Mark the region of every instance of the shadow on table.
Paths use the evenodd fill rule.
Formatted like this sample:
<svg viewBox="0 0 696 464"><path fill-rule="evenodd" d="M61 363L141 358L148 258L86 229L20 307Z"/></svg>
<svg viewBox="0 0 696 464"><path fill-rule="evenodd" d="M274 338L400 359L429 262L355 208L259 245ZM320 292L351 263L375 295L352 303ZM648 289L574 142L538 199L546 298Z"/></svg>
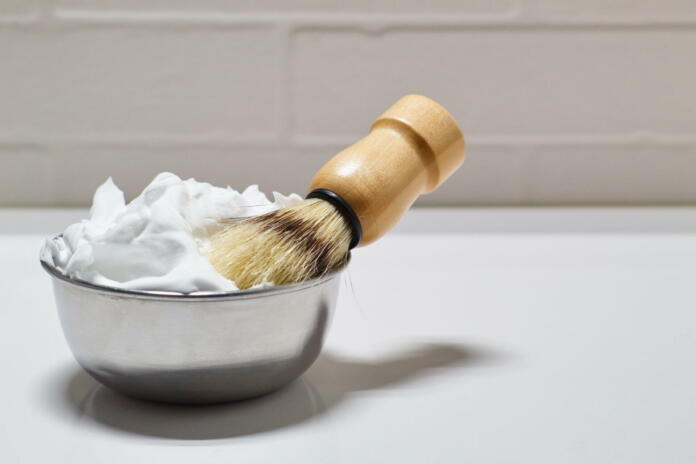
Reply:
<svg viewBox="0 0 696 464"><path fill-rule="evenodd" d="M261 398L233 403L199 406L172 405L146 402L122 396L102 386L81 370L76 369L64 384L61 402L79 417L86 417L103 425L131 433L164 438L197 440L229 438L271 431L307 421L334 408L353 392L379 389L404 383L433 371L496 363L502 357L477 348L447 344L423 345L383 360L370 362L340 357L324 352L305 375L284 389Z"/></svg>

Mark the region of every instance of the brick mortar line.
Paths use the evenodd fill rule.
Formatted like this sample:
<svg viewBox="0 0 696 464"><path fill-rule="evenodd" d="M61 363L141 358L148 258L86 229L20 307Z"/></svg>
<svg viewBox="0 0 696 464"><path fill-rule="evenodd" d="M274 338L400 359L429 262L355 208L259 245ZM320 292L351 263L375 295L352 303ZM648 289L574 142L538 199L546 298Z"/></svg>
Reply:
<svg viewBox="0 0 696 464"><path fill-rule="evenodd" d="M10 18L0 19L0 25L63 24L104 25L199 26L270 26L282 24L294 30L333 30L337 27L374 30L407 29L427 29L435 27L494 29L499 28L522 29L614 29L692 28L696 25L696 16L691 16L656 19L624 18L609 19L599 18L574 19L560 18L542 18L512 10L501 14L430 14L408 13L400 14L372 13L270 13L266 12L250 13L165 11L161 12L149 11L132 13L117 10L109 12L87 11L63 11L43 7L38 18Z"/></svg>
<svg viewBox="0 0 696 464"><path fill-rule="evenodd" d="M278 149L287 148L312 148L346 146L356 141L361 135L356 136L299 138L289 141L274 139L244 139L231 137L181 136L177 137L117 136L110 137L48 136L26 136L20 137L0 136L0 149L6 150L17 149L43 149L54 146L95 147L195 147L237 147ZM696 146L696 134L649 134L625 135L617 134L600 136L576 134L546 136L471 136L466 138L469 146L488 147L502 147L569 146L646 146Z"/></svg>
<svg viewBox="0 0 696 464"><path fill-rule="evenodd" d="M560 146L567 145L572 146L597 144L608 145L629 145L646 144L658 146L681 145L696 145L696 134L670 134L648 133L628 133L624 134L608 134L604 135L582 134L536 135L476 135L465 137L469 145L488 146L534 146L539 145ZM329 146L353 143L359 136L300 136L294 138L293 143L298 146Z"/></svg>
<svg viewBox="0 0 696 464"><path fill-rule="evenodd" d="M566 32L574 31L631 30L696 30L696 18L674 21L636 21L632 20L618 21L601 20L587 21L550 20L544 21L516 20L473 20L469 21L450 18L442 18L441 20L423 21L417 20L400 22L392 20L337 21L331 24L299 21L292 24L294 32L310 32L314 31L331 32L357 31L378 34L394 31L423 31L432 30L436 31L479 30L491 31L500 30L548 30Z"/></svg>
<svg viewBox="0 0 696 464"><path fill-rule="evenodd" d="M293 109L292 100L292 87L289 80L291 65L291 40L292 31L287 24L276 24L275 29L277 43L278 63L278 67L276 74L276 99L275 108L276 112L275 123L275 137L277 141L286 144L291 142L292 134L291 118Z"/></svg>

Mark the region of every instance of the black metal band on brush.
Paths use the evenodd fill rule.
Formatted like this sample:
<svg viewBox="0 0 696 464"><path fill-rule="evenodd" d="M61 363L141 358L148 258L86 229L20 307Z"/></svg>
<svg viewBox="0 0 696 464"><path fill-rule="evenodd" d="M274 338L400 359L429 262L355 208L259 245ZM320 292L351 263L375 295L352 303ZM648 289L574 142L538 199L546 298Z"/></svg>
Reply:
<svg viewBox="0 0 696 464"><path fill-rule="evenodd" d="M317 198L328 202L333 205L346 220L348 223L352 231L352 239L350 245L350 250L360 243L362 236L362 227L358 217L352 208L341 196L330 190L326 189L316 189L307 194L306 199Z"/></svg>

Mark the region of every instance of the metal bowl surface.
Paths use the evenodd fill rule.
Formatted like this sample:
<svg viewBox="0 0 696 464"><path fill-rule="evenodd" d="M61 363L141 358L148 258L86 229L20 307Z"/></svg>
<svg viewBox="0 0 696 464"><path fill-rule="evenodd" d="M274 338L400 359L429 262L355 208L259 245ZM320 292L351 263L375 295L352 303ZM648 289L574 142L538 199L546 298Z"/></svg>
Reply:
<svg viewBox="0 0 696 464"><path fill-rule="evenodd" d="M187 294L147 291L134 291L96 285L67 277L58 269L42 260L43 267L52 277L55 299L65 337L78 363L99 382L123 394L145 400L178 403L210 403L242 400L270 393L295 380L315 361L321 349L335 308L342 269L322 278L296 284L233 292Z"/></svg>

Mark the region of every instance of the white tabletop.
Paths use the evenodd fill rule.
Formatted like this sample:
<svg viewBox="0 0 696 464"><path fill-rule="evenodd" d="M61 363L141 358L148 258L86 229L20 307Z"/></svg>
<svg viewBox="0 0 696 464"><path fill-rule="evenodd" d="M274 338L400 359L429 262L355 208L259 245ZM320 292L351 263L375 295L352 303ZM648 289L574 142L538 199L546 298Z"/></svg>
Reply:
<svg viewBox="0 0 696 464"><path fill-rule="evenodd" d="M398 230L375 245L355 251L327 343L319 360L297 383L269 397L231 405L200 407L163 406L125 399L100 386L79 369L64 342L54 306L49 279L38 266L38 250L44 238L84 213L80 211L0 211L1 294L5 299L0 317L3 409L3 427L0 462L105 463L261 463L613 463L692 463L696 461L696 209L657 210L523 209L423 210L412 212Z"/></svg>

